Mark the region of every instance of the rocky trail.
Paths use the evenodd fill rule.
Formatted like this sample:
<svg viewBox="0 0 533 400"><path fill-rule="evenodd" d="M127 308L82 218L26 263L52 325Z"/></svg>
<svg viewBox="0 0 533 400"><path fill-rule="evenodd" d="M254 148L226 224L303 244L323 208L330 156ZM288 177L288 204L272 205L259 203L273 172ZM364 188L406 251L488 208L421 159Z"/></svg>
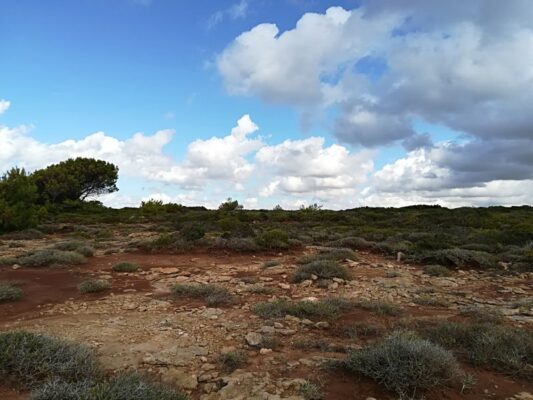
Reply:
<svg viewBox="0 0 533 400"><path fill-rule="evenodd" d="M162 381L183 388L195 399L252 399L257 400L302 399L297 390L303 380L310 379L320 383L327 399L392 399L396 397L371 381L320 368L324 360L345 357L346 350L360 348L374 338L353 339L337 334L343 325L358 322L370 322L386 331L400 325L407 327L416 319L427 318L462 319L461 310L473 307L502 312L506 324L532 329L533 325L532 309L521 305L533 296L532 274L496 276L477 271L458 271L451 277L432 277L425 275L420 267L361 252L358 260L346 260L342 263L349 269L353 280L334 279L319 285L312 278L296 285L289 280L301 252L271 255L241 255L195 251L178 255L129 253L99 254L80 267L63 269L0 267L0 281L21 281L26 296L17 302L0 304L0 330L26 330L44 333L87 344L96 350L102 364L109 370L140 369L149 372ZM330 320L310 320L289 316L276 320L263 320L251 310L256 303L277 298L314 300L332 297L393 303L404 311L399 315L384 315L359 307ZM475 387L461 395L457 390L440 390L426 394L428 399L533 399L533 384L485 370L476 370L464 365L478 377ZM215 284L225 287L234 296L235 302L222 307L209 307L200 299L176 298L170 293L173 284L194 282ZM248 354L248 361L242 368L230 373L224 371L216 361L220 355L240 348ZM111 288L103 293L82 295L76 289L78 282L88 277L102 278L111 282ZM122 261L139 263L143 271L132 273L115 273L111 266ZM24 399L26 395L0 388L0 399ZM415 300L423 296L438 299L437 303L420 305ZM269 347L264 345L265 338L275 338Z"/></svg>

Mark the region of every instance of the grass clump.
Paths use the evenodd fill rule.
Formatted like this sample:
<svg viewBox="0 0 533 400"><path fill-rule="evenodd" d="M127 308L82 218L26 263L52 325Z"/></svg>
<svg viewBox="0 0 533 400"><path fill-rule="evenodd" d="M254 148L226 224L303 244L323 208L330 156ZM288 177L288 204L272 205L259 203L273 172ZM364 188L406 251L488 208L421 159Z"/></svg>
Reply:
<svg viewBox="0 0 533 400"><path fill-rule="evenodd" d="M71 251L66 251L54 249L46 249L44 250L40 250L17 257L15 261L22 266L27 267L61 266L79 264L86 262L86 257L77 252Z"/></svg>
<svg viewBox="0 0 533 400"><path fill-rule="evenodd" d="M427 265L423 267L423 272L428 275L430 276L437 277L448 277L452 275L451 271L446 267L441 265Z"/></svg>
<svg viewBox="0 0 533 400"><path fill-rule="evenodd" d="M468 324L448 322L421 328L421 332L426 338L447 348L452 349L465 356L473 365L486 367L513 376L533 379L533 332L489 324Z"/></svg>
<svg viewBox="0 0 533 400"><path fill-rule="evenodd" d="M262 269L265 269L277 266L281 264L279 261L275 260L267 260L269 261L265 261L261 266Z"/></svg>
<svg viewBox="0 0 533 400"><path fill-rule="evenodd" d="M269 295L275 292L273 288L260 285L257 284L247 287L246 290L248 293L257 294Z"/></svg>
<svg viewBox="0 0 533 400"><path fill-rule="evenodd" d="M110 284L108 281L100 279L88 279L81 282L78 286L78 290L83 294L90 293L94 293L101 292L110 288Z"/></svg>
<svg viewBox="0 0 533 400"><path fill-rule="evenodd" d="M363 301L357 304L360 308L377 313L379 315L397 316L402 314L404 312L401 308L394 304L382 301Z"/></svg>
<svg viewBox="0 0 533 400"><path fill-rule="evenodd" d="M503 320L503 315L500 311L496 310L478 307L470 307L462 310L461 315L466 317L472 320L477 323L488 324L500 324Z"/></svg>
<svg viewBox="0 0 533 400"><path fill-rule="evenodd" d="M299 386L298 391L299 395L303 397L306 400L321 400L325 399L324 394L321 389L318 385L314 383L309 381L305 381Z"/></svg>
<svg viewBox="0 0 533 400"><path fill-rule="evenodd" d="M429 295L422 295L412 300L415 304L428 306L437 307L449 307L450 303L442 299L439 299Z"/></svg>
<svg viewBox="0 0 533 400"><path fill-rule="evenodd" d="M248 358L247 353L241 350L234 350L221 354L218 358L218 362L224 372L230 373L241 367L246 364Z"/></svg>
<svg viewBox="0 0 533 400"><path fill-rule="evenodd" d="M273 250L278 250L287 249L289 246L289 237L287 233L279 229L274 229L263 232L254 239L259 247L266 249Z"/></svg>
<svg viewBox="0 0 533 400"><path fill-rule="evenodd" d="M179 284L174 286L173 292L176 296L185 297L202 298L210 306L228 304L233 302L233 296L223 287L210 284Z"/></svg>
<svg viewBox="0 0 533 400"><path fill-rule="evenodd" d="M287 315L291 315L300 318L311 318L315 317L324 318L331 318L337 315L342 310L346 309L350 306L346 300L338 299L328 299L317 301L290 301L283 299L279 299L271 302L263 302L256 304L253 309L256 314L264 318L282 318Z"/></svg>
<svg viewBox="0 0 533 400"><path fill-rule="evenodd" d="M136 373L121 373L106 381L84 381L72 383L59 380L53 380L46 383L32 393L30 400L143 400L187 400L188 398L185 394L173 389L158 385L141 375Z"/></svg>
<svg viewBox="0 0 533 400"><path fill-rule="evenodd" d="M56 244L53 248L58 250L65 251L69 251L76 252L86 257L92 257L94 254L94 249L93 247L81 242L71 241L73 242L64 242Z"/></svg>
<svg viewBox="0 0 533 400"><path fill-rule="evenodd" d="M325 279L338 278L346 280L350 280L350 275L344 266L338 264L337 262L328 260L317 260L301 266L298 268L292 277L292 282L298 283L311 278L312 274L316 276L320 279Z"/></svg>
<svg viewBox="0 0 533 400"><path fill-rule="evenodd" d="M12 284L0 282L0 303L4 302L13 301L20 299L23 295L23 291L19 288Z"/></svg>
<svg viewBox="0 0 533 400"><path fill-rule="evenodd" d="M361 337L372 337L377 336L382 334L383 330L382 326L372 322L356 322L347 325L343 325L336 327L335 332L340 336L347 337L351 339L357 339Z"/></svg>
<svg viewBox="0 0 533 400"><path fill-rule="evenodd" d="M67 382L76 382L94 378L100 376L100 371L93 353L85 346L62 341L49 336L20 331L0 333L0 381L12 383L22 387L30 387L37 383L51 379L60 379Z"/></svg>
<svg viewBox="0 0 533 400"><path fill-rule="evenodd" d="M349 371L372 378L389 390L393 391L403 398L415 397L417 391L428 389L437 386L447 385L460 375L460 370L457 362L452 353L440 346L420 338L409 332L397 332L378 344L349 354L343 365Z"/></svg>
<svg viewBox="0 0 533 400"><path fill-rule="evenodd" d="M134 272L139 271L140 267L139 265L135 263L125 262L122 262L115 264L112 268L113 271L118 272Z"/></svg>
<svg viewBox="0 0 533 400"><path fill-rule="evenodd" d="M301 264L308 264L315 261L342 261L348 259L355 260L359 259L356 253L350 249L340 248L332 248L330 249L322 250L322 251L302 257L298 262Z"/></svg>

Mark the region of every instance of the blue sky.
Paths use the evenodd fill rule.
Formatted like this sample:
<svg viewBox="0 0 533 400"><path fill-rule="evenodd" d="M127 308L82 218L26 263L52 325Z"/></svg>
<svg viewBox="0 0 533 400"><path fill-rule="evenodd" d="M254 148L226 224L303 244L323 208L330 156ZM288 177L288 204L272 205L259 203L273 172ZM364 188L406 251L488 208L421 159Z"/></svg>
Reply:
<svg viewBox="0 0 533 400"><path fill-rule="evenodd" d="M461 9L460 2L444 6L415 1L366 1L242 0L182 2L167 0L4 0L0 5L0 98L5 101L0 113L1 166L23 165L30 169L44 166L66 155L94 155L118 163L122 170L119 194L102 199L112 206L132 205L148 197L213 206L229 195L252 207L270 207L278 203L289 208L318 201L331 209L367 205L441 204L450 206L523 203L529 197L517 192L518 185L531 178L531 163L510 167L512 151L525 145L508 140L530 140L532 133L520 131L513 136L490 132L481 120L489 101L496 124L506 125L503 109L525 115L519 104L510 103L496 76L484 81L460 69L474 58L483 63L509 35L492 21L483 20L484 7L499 7L475 1L476 6ZM501 160L500 168L509 168L509 174L492 174L488 166L481 174L453 157L470 151L470 145L479 150L480 157L496 148L509 148L509 157ZM472 39L472 47L457 53L459 67L436 62L432 65L414 65L431 43L437 54L427 54L428 59L450 59L450 41L467 42L477 34L489 38L487 46ZM512 1L502 18L513 19L522 34L531 32L528 3ZM511 59L526 66L531 52L522 48L529 35L508 44ZM215 151L223 143L209 138L227 138L239 119L248 114L244 137L228 138L225 153ZM531 76L513 76L511 66L498 59L501 81L522 86ZM146 144L135 148L129 141L139 131L147 138ZM156 143L155 132L172 130L162 147ZM86 146L79 143L96 132L105 132ZM189 145L204 139L195 153ZM532 92L525 89L520 98L528 100ZM277 34L272 34L271 28L263 23L276 24ZM291 158L302 165L291 169ZM431 19L437 11L443 20ZM504 190L508 196L493 196ZM256 138L261 144L246 142Z"/></svg>

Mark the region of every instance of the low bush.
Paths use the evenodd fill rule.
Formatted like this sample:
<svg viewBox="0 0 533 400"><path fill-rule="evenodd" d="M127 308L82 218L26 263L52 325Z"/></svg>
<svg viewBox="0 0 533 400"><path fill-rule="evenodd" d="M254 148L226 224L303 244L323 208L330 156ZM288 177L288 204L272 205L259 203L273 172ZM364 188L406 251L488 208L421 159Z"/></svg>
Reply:
<svg viewBox="0 0 533 400"><path fill-rule="evenodd" d="M298 268L292 277L292 282L298 283L310 279L312 275L314 275L321 279L325 279L338 278L346 280L350 280L350 275L344 266L337 264L335 261L323 260L314 261L299 267Z"/></svg>
<svg viewBox="0 0 533 400"><path fill-rule="evenodd" d="M416 304L435 307L449 307L450 303L445 300L436 298L436 297L428 295L422 295L412 300Z"/></svg>
<svg viewBox="0 0 533 400"><path fill-rule="evenodd" d="M367 250L371 249L375 246L375 242L369 241L363 238L359 237L346 237L328 243L329 246L336 247L341 247L354 249L361 250Z"/></svg>
<svg viewBox="0 0 533 400"><path fill-rule="evenodd" d="M333 248L325 250L313 254L307 255L299 259L298 262L300 264L307 264L316 261L343 261L346 259L357 260L358 258L357 254L351 250L342 248Z"/></svg>
<svg viewBox="0 0 533 400"><path fill-rule="evenodd" d="M59 380L53 380L46 383L38 389L32 392L30 400L188 400L187 396L179 391L153 383L147 378L135 373L122 373L113 377L106 381L92 381L88 380L84 381L71 383Z"/></svg>
<svg viewBox="0 0 533 400"><path fill-rule="evenodd" d="M111 287L108 281L100 279L88 279L81 282L78 286L79 292L83 294L90 293L95 293L100 292L106 290Z"/></svg>
<svg viewBox="0 0 533 400"><path fill-rule="evenodd" d="M344 363L344 367L350 371L372 378L389 390L393 391L402 397L412 398L419 391L449 384L460 375L459 366L452 353L440 346L419 338L408 332L395 333L380 343L356 352L351 352Z"/></svg>
<svg viewBox="0 0 533 400"><path fill-rule="evenodd" d="M377 324L372 322L357 322L349 324L344 324L337 326L334 330L337 335L350 338L351 339L355 339L363 337L372 337L377 336L382 334L383 330L383 326Z"/></svg>
<svg viewBox="0 0 533 400"><path fill-rule="evenodd" d="M251 238L228 238L228 239L220 237L216 239L214 246L221 249L226 249L239 252L256 252L260 250L260 248L255 241Z"/></svg>
<svg viewBox="0 0 533 400"><path fill-rule="evenodd" d="M12 284L8 283L4 283L0 282L0 303L5 302L14 301L20 299L23 295L23 291L19 288Z"/></svg>
<svg viewBox="0 0 533 400"><path fill-rule="evenodd" d="M66 342L44 335L21 331L0 333L0 381L7 382L23 387L29 387L41 382L51 379L59 379L69 382L77 382L95 378L100 376L100 371L93 353L85 346Z"/></svg>
<svg viewBox="0 0 533 400"><path fill-rule="evenodd" d="M306 400L322 400L326 398L320 387L316 384L309 381L305 381L300 385L298 389L298 393Z"/></svg>
<svg viewBox="0 0 533 400"><path fill-rule="evenodd" d="M429 263L447 266L457 268L471 267L482 268L491 268L496 266L498 260L495 256L486 252L455 248L417 253L414 257L414 261L429 264Z"/></svg>
<svg viewBox="0 0 533 400"><path fill-rule="evenodd" d="M452 275L452 273L447 267L440 265L425 265L423 268L423 272L427 275L437 277L448 277Z"/></svg>
<svg viewBox="0 0 533 400"><path fill-rule="evenodd" d="M328 299L317 301L290 301L281 299L270 302L257 303L253 309L256 314L264 318L281 318L290 315L301 318L311 318L315 317L324 318L331 318L337 315L340 311L345 310L351 307L350 303L342 299Z"/></svg>
<svg viewBox="0 0 533 400"><path fill-rule="evenodd" d="M377 313L378 315L382 315L397 316L402 314L403 310L396 305L387 302L381 301L362 301L357 304L360 308Z"/></svg>
<svg viewBox="0 0 533 400"><path fill-rule="evenodd" d="M247 353L241 350L234 350L221 354L218 358L218 362L223 370L228 373L232 372L246 364L248 358Z"/></svg>
<svg viewBox="0 0 533 400"><path fill-rule="evenodd" d="M503 315L500 311L491 309L476 307L469 307L461 311L461 315L466 317L478 323L497 324L501 323L503 320Z"/></svg>
<svg viewBox="0 0 533 400"><path fill-rule="evenodd" d="M86 257L91 257L94 253L94 249L93 247L81 242L62 242L54 245L54 249L65 251L71 251L76 252Z"/></svg>
<svg viewBox="0 0 533 400"><path fill-rule="evenodd" d="M115 264L112 268L113 271L118 272L134 272L138 271L140 268L139 264L128 262L122 262Z"/></svg>
<svg viewBox="0 0 533 400"><path fill-rule="evenodd" d="M59 266L81 264L86 262L86 258L78 252L70 251L65 251L53 249L47 249L43 250L40 250L17 257L16 262L22 266L27 267Z"/></svg>
<svg viewBox="0 0 533 400"><path fill-rule="evenodd" d="M469 324L446 322L421 328L421 334L429 340L466 356L469 361L476 366L483 366L510 375L533 379L533 341L533 332L489 324Z"/></svg>
<svg viewBox="0 0 533 400"><path fill-rule="evenodd" d="M257 245L265 249L273 250L277 250L286 249L289 247L289 238L288 234L284 231L277 229L269 230L262 233L255 238Z"/></svg>
<svg viewBox="0 0 533 400"><path fill-rule="evenodd" d="M199 224L188 224L180 230L181 235L187 241L191 242L196 241L203 238L206 234L205 230L203 226Z"/></svg>
<svg viewBox="0 0 533 400"><path fill-rule="evenodd" d="M201 298L206 301L207 305L214 306L232 303L234 300L233 296L223 287L210 284L179 284L174 286L173 292L176 296L185 297Z"/></svg>
<svg viewBox="0 0 533 400"><path fill-rule="evenodd" d="M45 235L40 230L34 229L26 229L24 230L18 231L3 235L3 238L13 240L30 240L41 239L45 237Z"/></svg>
<svg viewBox="0 0 533 400"><path fill-rule="evenodd" d="M274 289L270 287L266 287L261 285L253 285L246 288L246 291L253 294L261 294L268 295L274 293Z"/></svg>

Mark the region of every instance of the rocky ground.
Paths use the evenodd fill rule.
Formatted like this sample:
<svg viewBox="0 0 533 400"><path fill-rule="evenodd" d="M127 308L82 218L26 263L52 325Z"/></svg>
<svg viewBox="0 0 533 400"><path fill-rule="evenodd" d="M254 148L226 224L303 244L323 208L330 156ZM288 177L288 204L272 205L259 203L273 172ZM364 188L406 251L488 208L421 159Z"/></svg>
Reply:
<svg viewBox="0 0 533 400"><path fill-rule="evenodd" d="M392 399L396 398L371 381L320 368L324 359L345 357L346 350L360 347L375 339L351 339L338 335L339 328L351 322L369 321L387 331L398 325L407 326L420 318L461 318L461 310L474 307L501 312L507 324L529 329L533 327L532 309L517 304L533 296L532 275L496 276L476 271L458 271L451 277L429 277L419 267L359 252L359 259L343 261L354 279L347 281L336 279L319 286L312 280L296 284L290 283L290 276L302 252L314 252L312 247L301 251L284 254L245 255L198 251L178 255L119 252L114 254L101 250L84 265L64 269L0 267L0 281L20 281L26 296L17 302L0 304L0 330L21 329L45 333L87 344L95 349L103 365L109 370L142 369L164 381L182 387L195 399L254 399L259 400L302 399L297 390L303 380L311 380L321 385L327 399ZM328 297L385 301L401 307L403 314L389 316L359 308L330 320L311 320L288 317L278 320L264 320L250 310L257 302L283 298L312 300ZM486 370L475 370L465 365L478 379L473 389L461 394L454 388L427 393L427 399L533 399L533 384ZM213 282L226 288L235 296L236 303L223 307L208 307L200 299L174 298L169 291L175 283ZM248 355L248 361L242 368L230 373L225 372L217 362L219 354L242 348ZM89 276L103 278L111 282L111 289L102 293L81 295L76 288L78 283ZM134 273L114 273L111 267L122 260L142 265L142 271ZM0 388L1 399L23 399L26 395ZM419 305L414 301L422 296L438 299L439 304ZM276 345L261 347L264 337L276 338ZM280 264L265 268L265 262L273 260ZM42 246L43 241L35 241L24 246ZM271 289L269 293L257 293L259 287ZM320 346L301 346L305 343L320 343Z"/></svg>

